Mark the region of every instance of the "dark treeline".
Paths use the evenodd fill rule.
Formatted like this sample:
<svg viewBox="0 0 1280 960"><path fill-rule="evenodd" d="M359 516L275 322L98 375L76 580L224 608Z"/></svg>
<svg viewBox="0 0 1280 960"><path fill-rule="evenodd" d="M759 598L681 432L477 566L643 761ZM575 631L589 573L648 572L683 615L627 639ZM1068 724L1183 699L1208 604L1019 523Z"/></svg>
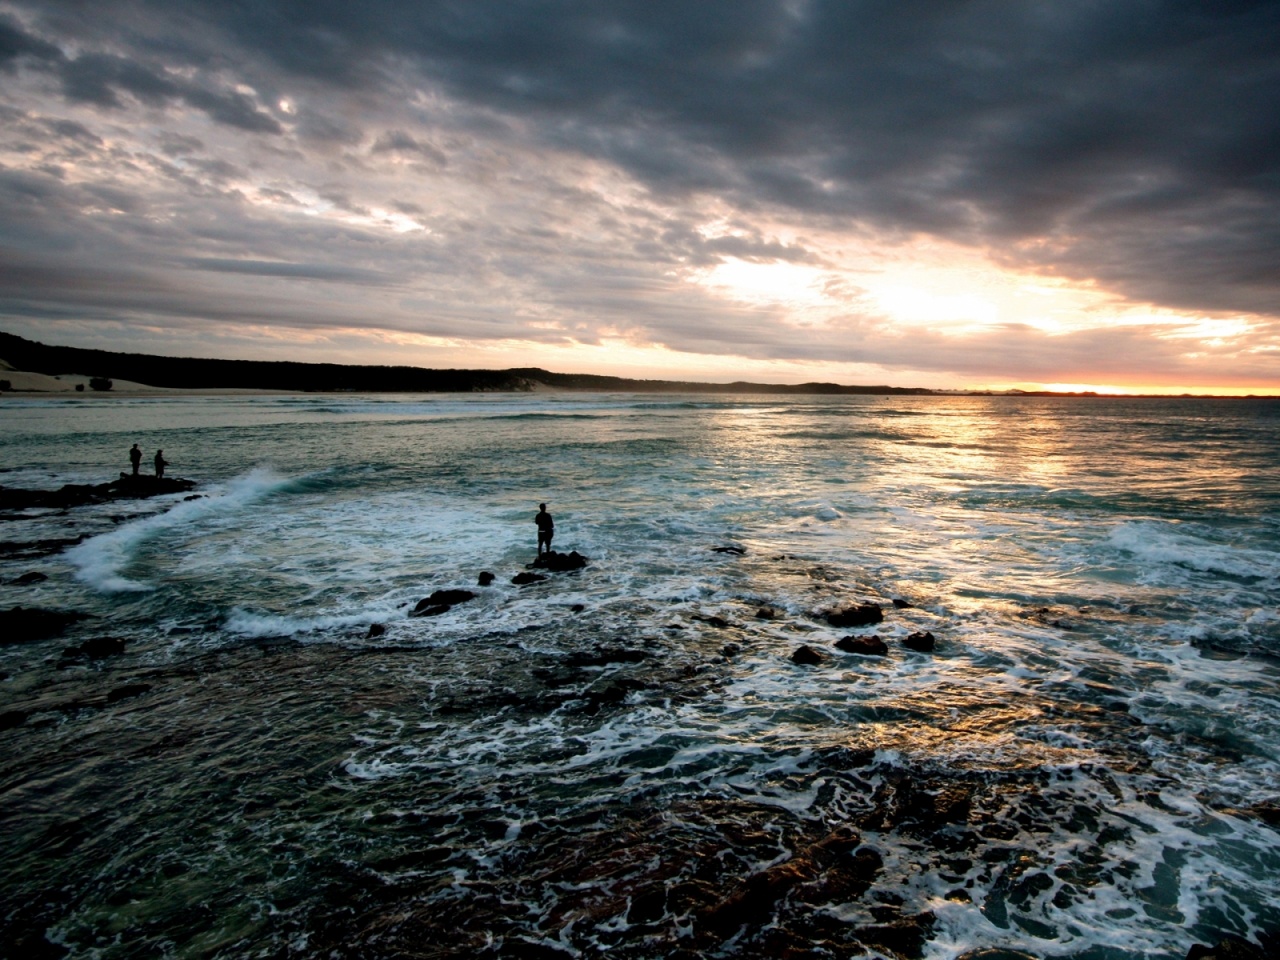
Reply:
<svg viewBox="0 0 1280 960"><path fill-rule="evenodd" d="M197 389L228 388L306 392L456 392L529 391L544 386L567 390L619 392L742 393L787 394L879 394L920 395L934 392L926 389L810 383L795 385L756 384L742 381L727 384L635 379L581 374L559 374L536 368L500 370L445 370L403 366L348 365L344 364L176 358L47 345L0 331L0 358L17 370L56 375L71 373L136 382L158 387Z"/></svg>

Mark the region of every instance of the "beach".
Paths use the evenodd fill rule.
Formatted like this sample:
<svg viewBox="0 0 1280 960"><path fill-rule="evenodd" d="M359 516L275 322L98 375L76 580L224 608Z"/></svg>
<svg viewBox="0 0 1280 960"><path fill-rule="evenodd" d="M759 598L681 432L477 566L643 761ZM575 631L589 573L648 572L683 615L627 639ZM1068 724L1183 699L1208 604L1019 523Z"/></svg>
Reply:
<svg viewBox="0 0 1280 960"><path fill-rule="evenodd" d="M85 615L0 644L3 940L47 956L674 957L1071 957L1083 960L1175 960L1231 934L1262 944L1280 929L1280 660L1280 495L1273 483L1280 401L978 397L697 397L551 393L534 395L5 397L0 486L31 491L105 482L126 470L129 444L160 448L192 490L4 514L0 606ZM555 549L587 558L577 571L533 570L538 503L555 515Z"/></svg>

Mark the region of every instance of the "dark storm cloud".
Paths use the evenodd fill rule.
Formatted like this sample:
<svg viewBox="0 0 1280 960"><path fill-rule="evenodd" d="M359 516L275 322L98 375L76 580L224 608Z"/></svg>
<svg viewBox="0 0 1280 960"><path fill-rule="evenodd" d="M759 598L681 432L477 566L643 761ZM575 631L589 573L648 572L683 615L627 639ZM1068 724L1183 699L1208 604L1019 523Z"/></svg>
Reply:
<svg viewBox="0 0 1280 960"><path fill-rule="evenodd" d="M282 84L291 76L371 95L392 89L406 68L471 103L517 118L537 118L540 137L621 164L659 192L693 190L717 192L743 209L768 205L835 220L855 218L895 230L922 231L1002 248L1007 259L1101 280L1130 296L1193 309L1278 310L1280 298L1280 5L1270 2L964 3L737 0L694 4L661 0L604 3L419 0L356 6L280 0L233 5L209 1L119 6L117 42L163 34L171 53L204 63L214 43L231 41ZM241 94L186 88L144 66L147 49L134 61L88 52L62 66L68 96L112 106L123 91L146 102L177 98L243 129L275 133L279 124ZM0 39L0 56L52 57L48 42L8 23ZM375 150L416 151L440 163L437 149L401 129L375 135ZM76 6L46 20L90 37L101 25ZM319 136L339 137L340 121L315 117L309 123Z"/></svg>

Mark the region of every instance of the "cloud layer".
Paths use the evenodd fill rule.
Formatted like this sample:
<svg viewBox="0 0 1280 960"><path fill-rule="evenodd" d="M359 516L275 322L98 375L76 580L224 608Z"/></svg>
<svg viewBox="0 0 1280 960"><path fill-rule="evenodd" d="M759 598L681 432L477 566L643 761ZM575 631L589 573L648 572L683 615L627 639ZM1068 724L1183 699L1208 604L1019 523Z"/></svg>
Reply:
<svg viewBox="0 0 1280 960"><path fill-rule="evenodd" d="M0 4L0 319L9 330L88 345L193 347L307 340L337 345L424 343L410 363L465 355L520 362L520 353L617 343L704 358L825 365L936 384L1019 381L1280 386L1280 7L1269 3L897 3L736 0L732 3L383 2L369 7L296 1L62 3ZM950 317L895 314L885 284L928 288L921 276L959 262L1074 293L1070 315L1001 306L977 309L950 294Z"/></svg>

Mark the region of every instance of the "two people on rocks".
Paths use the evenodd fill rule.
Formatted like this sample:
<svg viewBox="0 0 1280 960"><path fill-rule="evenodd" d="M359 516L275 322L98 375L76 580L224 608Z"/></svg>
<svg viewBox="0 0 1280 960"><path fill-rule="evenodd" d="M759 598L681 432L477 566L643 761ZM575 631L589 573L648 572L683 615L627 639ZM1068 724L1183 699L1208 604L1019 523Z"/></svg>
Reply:
<svg viewBox="0 0 1280 960"><path fill-rule="evenodd" d="M129 457L132 469L132 476L138 476L143 453L135 442L129 451ZM163 455L163 450L157 450L154 459L155 474L157 478L163 478L164 474L164 469L168 464Z"/></svg>

